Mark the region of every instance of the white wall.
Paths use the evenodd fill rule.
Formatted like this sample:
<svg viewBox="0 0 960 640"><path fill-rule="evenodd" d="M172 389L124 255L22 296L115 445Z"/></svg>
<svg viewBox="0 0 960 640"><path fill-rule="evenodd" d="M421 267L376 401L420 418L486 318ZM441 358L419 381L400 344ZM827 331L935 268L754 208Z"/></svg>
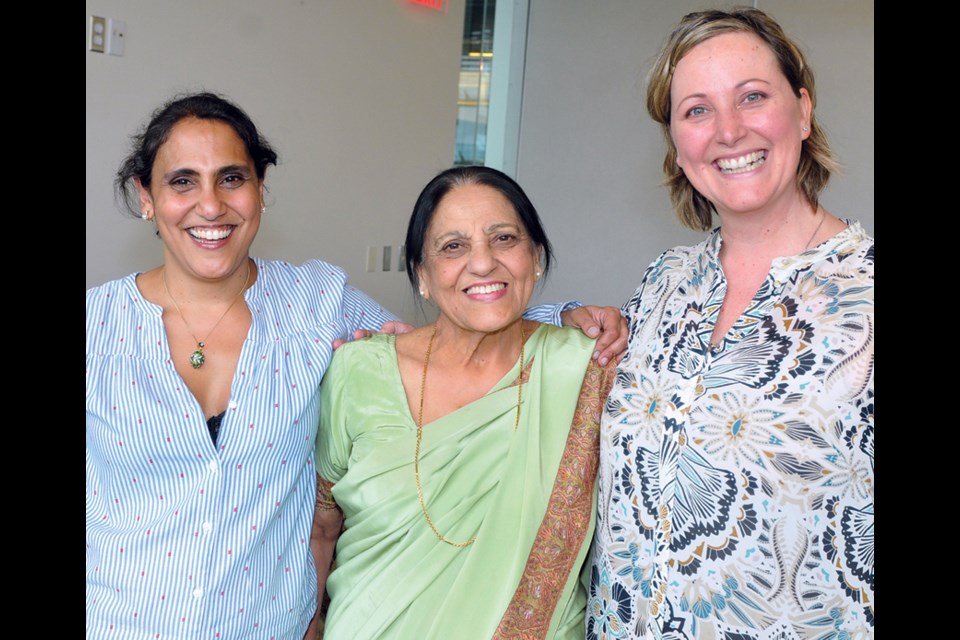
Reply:
<svg viewBox="0 0 960 640"><path fill-rule="evenodd" d="M175 92L203 88L225 93L247 111L279 152L280 165L267 172L268 210L252 250L256 255L299 262L316 256L348 269L352 282L397 313L415 320L413 298L404 273L365 273L366 245L401 245L411 208L423 184L453 161L458 73L465 0L449 0L446 14L400 0L356 1L338 0L86 0L86 13L126 21L125 55L120 57L86 51L86 286L157 266L162 259L160 243L148 225L121 215L112 198L112 177L128 150L128 138L146 121L151 111Z"/></svg>
<svg viewBox="0 0 960 640"><path fill-rule="evenodd" d="M450 0L446 15L398 0L86 0L86 14L126 20L126 53L122 57L86 52L86 287L160 264L160 244L147 224L122 216L112 200L112 177L127 150L128 138L146 119L151 110L176 91L203 88L226 93L248 111L280 153L280 165L268 173L269 208L252 251L259 256L299 262L317 256L346 268L353 283L408 320L420 321L404 274L364 272L366 245L400 245L412 205L423 184L452 162L464 0ZM577 298L590 303L620 305L634 290L646 265L666 247L698 241L703 235L680 228L659 183L664 144L644 108L644 73L669 30L684 12L724 3L683 0L531 0L517 177L542 213L559 262L540 299L554 301ZM818 79L819 115L848 171L832 181L822 201L837 216L858 218L873 232L873 3L866 0L758 0L807 49Z"/></svg>
<svg viewBox="0 0 960 640"><path fill-rule="evenodd" d="M745 3L680 0L606 0L597 3L578 0L531 0L517 177L540 212L559 261L539 299L551 301L578 298L592 303L620 305L633 293L647 265L669 246L696 243L705 235L682 228L673 213L666 190L660 186L665 146L658 126L646 115L644 78L667 35L686 12ZM833 177L820 202L839 217L859 219L872 234L874 219L873 184L873 34L874 6L872 0L759 0L755 4L772 15L804 48L817 78L818 120L826 128L835 151L845 166L845 174Z"/></svg>

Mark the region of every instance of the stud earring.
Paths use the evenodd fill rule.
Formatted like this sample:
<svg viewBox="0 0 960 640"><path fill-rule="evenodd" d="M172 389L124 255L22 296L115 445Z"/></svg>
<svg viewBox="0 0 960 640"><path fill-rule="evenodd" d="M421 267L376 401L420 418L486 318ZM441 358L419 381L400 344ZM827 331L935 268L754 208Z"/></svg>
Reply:
<svg viewBox="0 0 960 640"><path fill-rule="evenodd" d="M149 221L150 217L147 211L142 211L140 215L141 220L145 221Z"/></svg>
<svg viewBox="0 0 960 640"><path fill-rule="evenodd" d="M262 216L265 213L267 209L265 205L266 204L262 204L260 212Z"/></svg>
<svg viewBox="0 0 960 640"><path fill-rule="evenodd" d="M809 132L809 127L805 126L802 127L802 132L805 133Z"/></svg>
<svg viewBox="0 0 960 640"><path fill-rule="evenodd" d="M535 278L538 280L540 279L541 275L541 271L539 270L537 270L535 274Z"/></svg>

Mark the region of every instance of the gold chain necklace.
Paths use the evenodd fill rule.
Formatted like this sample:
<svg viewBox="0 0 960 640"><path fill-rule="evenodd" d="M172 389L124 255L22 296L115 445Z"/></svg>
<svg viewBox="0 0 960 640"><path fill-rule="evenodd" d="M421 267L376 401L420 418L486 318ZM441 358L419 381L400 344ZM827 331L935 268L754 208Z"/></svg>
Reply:
<svg viewBox="0 0 960 640"><path fill-rule="evenodd" d="M420 479L419 464L419 456L422 438L422 422L426 376L433 344L437 331L437 326L435 325L425 353L421 384L417 425L415 455L415 478L419 501L422 511L433 533L443 542L449 545L460 548L465 547L476 541L476 534L466 542L453 542L444 537L436 528L426 508ZM521 318L520 323L521 348L520 353L520 379L518 383L517 408L515 422L515 433L519 425L524 363L524 355L525 337L523 327L523 322Z"/></svg>
<svg viewBox="0 0 960 640"><path fill-rule="evenodd" d="M819 223L810 237L803 251L804 252L809 250L816 236L823 224L826 218L826 214L824 214L821 219Z"/></svg>
<svg viewBox="0 0 960 640"><path fill-rule="evenodd" d="M247 271L245 281L240 291L210 330L203 340L198 340L187 322L177 302L171 293L168 287L165 276L165 266L161 272L162 282L167 295L173 303L181 320L190 334L197 343L197 348L190 356L189 362L193 369L199 369L205 363L205 356L203 352L206 341L244 293L248 285L251 271L249 260L247 260Z"/></svg>

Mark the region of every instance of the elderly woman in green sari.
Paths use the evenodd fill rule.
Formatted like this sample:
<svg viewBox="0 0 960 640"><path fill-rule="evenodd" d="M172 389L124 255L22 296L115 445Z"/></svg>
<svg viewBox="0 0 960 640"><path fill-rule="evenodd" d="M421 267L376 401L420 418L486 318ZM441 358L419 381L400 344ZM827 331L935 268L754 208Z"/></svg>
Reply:
<svg viewBox="0 0 960 640"><path fill-rule="evenodd" d="M316 460L319 482L316 521L324 541L317 557L328 558L336 544L336 563L325 584L330 599L324 638L583 638L586 595L582 578L594 527L600 413L614 374L615 360L602 367L592 357L595 342L578 331L540 324L522 317L536 286L550 268L551 248L535 208L518 184L505 174L486 167L460 167L441 172L424 188L415 206L407 232L408 273L414 287L440 310L436 322L403 335L378 335L339 348L323 380Z"/></svg>

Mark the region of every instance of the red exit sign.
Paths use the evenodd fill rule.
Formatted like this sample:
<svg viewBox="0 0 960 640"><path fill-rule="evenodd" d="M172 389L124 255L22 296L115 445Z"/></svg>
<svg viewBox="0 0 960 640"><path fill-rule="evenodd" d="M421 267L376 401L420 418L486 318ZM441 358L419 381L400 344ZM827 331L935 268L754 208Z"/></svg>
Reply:
<svg viewBox="0 0 960 640"><path fill-rule="evenodd" d="M435 10L447 12L448 0L408 0L409 3L425 6Z"/></svg>

